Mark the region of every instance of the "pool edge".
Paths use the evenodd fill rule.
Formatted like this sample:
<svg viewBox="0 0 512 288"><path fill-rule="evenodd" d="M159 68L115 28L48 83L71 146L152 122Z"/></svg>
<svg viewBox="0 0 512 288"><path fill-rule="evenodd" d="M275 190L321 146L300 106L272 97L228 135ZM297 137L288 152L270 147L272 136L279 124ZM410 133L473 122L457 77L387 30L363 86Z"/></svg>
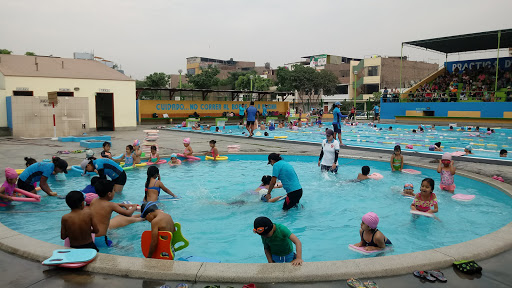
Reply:
<svg viewBox="0 0 512 288"><path fill-rule="evenodd" d="M147 279L166 280L199 281L234 282L257 282L261 283L284 282L311 282L341 280L353 277L363 278L400 275L410 273L416 270L424 270L439 269L449 267L453 261L467 259L482 260L512 249L512 222L494 232L472 240L452 245L425 251L396 255L337 261L305 262L302 267L294 267L287 265L260 263L247 264L225 263L209 263L169 261L121 256L99 253L95 261L83 268L85 271ZM15 231L0 223L0 249L34 261L41 262L52 254L52 250L64 248L61 246L38 240ZM480 181L498 189L512 198L512 186L508 184L490 180L490 178L466 171L456 171L459 175ZM374 157L345 157L355 159L364 159L382 162L388 162ZM415 164L410 166L433 169L426 165ZM264 153L250 153L254 154L266 154Z"/></svg>

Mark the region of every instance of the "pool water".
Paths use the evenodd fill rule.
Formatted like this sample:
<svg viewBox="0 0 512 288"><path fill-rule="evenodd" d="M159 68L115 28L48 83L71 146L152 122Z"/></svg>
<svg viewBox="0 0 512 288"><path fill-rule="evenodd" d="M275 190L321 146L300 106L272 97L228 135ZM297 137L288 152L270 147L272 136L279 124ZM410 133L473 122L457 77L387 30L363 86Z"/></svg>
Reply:
<svg viewBox="0 0 512 288"><path fill-rule="evenodd" d="M303 187L302 208L283 212L281 203L264 203L248 192L259 186L261 177L272 173L272 166L267 165L266 155L230 155L228 161L186 163L178 167L160 166L160 172L163 183L182 199L178 201L162 201L160 207L182 225L183 235L191 242L189 247L177 253L177 257L198 256L207 257L233 263L266 263L261 238L252 232L254 219L259 216L267 216L276 223L283 223L302 241L304 261L344 260L365 257L348 249L347 245L359 242L359 230L362 216L371 210L380 216L379 228L393 243L393 249L384 254L389 255L400 254L431 249L471 240L492 232L509 223L512 210L512 198L497 189L477 181L455 175L456 193L473 194L477 196L472 202L459 202L452 200L450 194L439 190L439 174L432 170L416 168L423 174L414 175L390 171L389 163L349 159L340 159L339 175L320 173L316 156L282 156L294 166ZM0 209L3 224L10 228L43 241L60 244L60 217L69 211L64 200L43 195L41 203L15 203L14 207ZM409 212L412 200L399 195L404 183L411 182L418 193L421 180L426 177L432 177L436 182L435 192L439 201L439 221L421 216L412 216ZM109 231L108 235L115 242L115 247L100 250L105 253L137 257L143 257L140 247L140 236L144 230L150 230L150 223L143 221L121 228ZM127 171L128 181L122 193L113 200L120 203L125 200L140 203L143 199L146 168ZM73 176L71 172L65 181L50 180L50 186L62 196L71 190L81 189L89 183L90 177ZM385 177L381 180L369 180L358 183L346 181L355 178L363 165L370 165L372 173L377 171ZM228 205L229 201L246 200L244 205ZM284 195L283 189L276 189L272 196Z"/></svg>
<svg viewBox="0 0 512 288"><path fill-rule="evenodd" d="M511 159L499 157L499 151L502 149L510 150L512 146L512 130L496 128L494 134L488 135L483 127L480 133L476 132L458 131L450 131L448 126L436 126L436 130L430 130L426 127L424 133L412 133L412 129L419 131L416 125L377 124L377 129L371 127L366 124L360 124L356 126L350 126L344 125L341 127L342 133L342 140L344 144L353 146L383 148L392 150L396 144L401 145L402 150L423 152L435 154L442 154L443 152L437 152L429 151L429 146L441 141L444 152L448 152L463 151L467 145L472 145L474 155L467 156L469 157L486 158L498 158L501 160ZM291 131L287 128L278 128L274 131L264 130L259 132L263 135L255 136L255 138L272 138L275 136L287 136L287 140L293 140L319 143L325 138L324 133L326 128L332 129L331 123L325 123L322 128L315 127L301 128L296 131ZM237 126L227 126L222 131L229 134L244 136L241 132L248 132L245 128L242 129ZM193 132L206 133L214 133L216 127L212 127L210 131L198 131L187 128L174 128L171 130L189 130ZM406 149L407 144L413 145L413 149ZM264 131L268 132L270 136L264 136ZM391 125L393 130L387 131Z"/></svg>

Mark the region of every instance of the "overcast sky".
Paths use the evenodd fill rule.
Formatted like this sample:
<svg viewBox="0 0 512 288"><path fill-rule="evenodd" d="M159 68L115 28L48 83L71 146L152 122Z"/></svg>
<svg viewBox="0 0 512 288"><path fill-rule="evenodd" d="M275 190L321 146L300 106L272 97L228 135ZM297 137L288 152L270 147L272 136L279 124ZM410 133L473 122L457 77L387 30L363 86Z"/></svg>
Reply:
<svg viewBox="0 0 512 288"><path fill-rule="evenodd" d="M186 57L199 56L222 59L253 61L262 66L266 62L270 62L272 67L299 60L301 56L325 53L360 58L374 54L390 56L400 55L400 42L507 28L512 28L511 20L512 0L477 1L473 0L432 0L428 1L372 0L347 1L337 0L237 0L92 0L84 1L62 0L0 0L0 48L12 50L14 54L23 54L29 50L37 54L73 58L73 52L87 52L94 51L95 55L119 63L128 75L138 79L154 72L177 73L178 69L186 69ZM403 53L417 60L431 62L443 60L444 56L406 48ZM460 57L455 55L451 60L456 60Z"/></svg>

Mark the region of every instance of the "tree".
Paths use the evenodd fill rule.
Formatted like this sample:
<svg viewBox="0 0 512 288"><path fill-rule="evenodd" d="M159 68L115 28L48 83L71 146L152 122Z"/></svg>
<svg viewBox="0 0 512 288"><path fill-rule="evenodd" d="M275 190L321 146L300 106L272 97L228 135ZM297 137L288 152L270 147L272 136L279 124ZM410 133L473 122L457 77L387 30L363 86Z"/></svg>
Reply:
<svg viewBox="0 0 512 288"><path fill-rule="evenodd" d="M238 80L240 76L244 76L250 74L255 74L255 72L253 71L233 71L235 72L230 72L228 73L228 77L225 79L220 80L218 85L221 86L225 86L229 88L227 89L237 89L235 84Z"/></svg>
<svg viewBox="0 0 512 288"><path fill-rule="evenodd" d="M157 88L164 88L168 86L170 81L171 76L166 74L162 72L156 72L152 74L147 76L144 81L146 85L146 87Z"/></svg>
<svg viewBox="0 0 512 288"><path fill-rule="evenodd" d="M310 103L320 102L321 95L331 95L335 94L336 85L338 84L338 79L331 71L325 70L317 71L313 68L306 66L298 65L294 65L292 70L282 67L278 68L277 74L278 86L279 84L278 91L297 91L298 97L304 108L304 100L308 99Z"/></svg>
<svg viewBox="0 0 512 288"><path fill-rule="evenodd" d="M5 49L0 49L0 54L11 54L12 52L12 51Z"/></svg>
<svg viewBox="0 0 512 288"><path fill-rule="evenodd" d="M198 89L210 89L215 86L219 85L220 79L216 76L221 72L218 68L211 65L206 68L201 68L201 73L193 75L187 73L186 75L188 82Z"/></svg>
<svg viewBox="0 0 512 288"><path fill-rule="evenodd" d="M37 55L33 52L28 51L24 54L27 56L35 56Z"/></svg>
<svg viewBox="0 0 512 288"><path fill-rule="evenodd" d="M251 81L250 77L253 76L252 83L253 81L252 85L253 91L268 91L271 86L273 85L273 81L255 74L255 71L254 73L248 74L241 76L240 75L238 79L235 83L235 89L240 90L250 90L251 88Z"/></svg>
<svg viewBox="0 0 512 288"><path fill-rule="evenodd" d="M136 88L142 88L147 87L146 82L143 80L136 80Z"/></svg>

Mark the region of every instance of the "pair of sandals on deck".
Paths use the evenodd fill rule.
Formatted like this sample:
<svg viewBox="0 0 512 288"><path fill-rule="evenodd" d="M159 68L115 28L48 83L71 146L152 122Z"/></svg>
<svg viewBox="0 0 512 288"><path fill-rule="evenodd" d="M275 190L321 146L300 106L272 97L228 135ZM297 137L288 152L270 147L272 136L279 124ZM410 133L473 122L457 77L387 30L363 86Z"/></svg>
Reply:
<svg viewBox="0 0 512 288"><path fill-rule="evenodd" d="M375 281L370 280L363 282L361 280L353 278L347 280L347 284L349 287L356 288L378 288L378 286Z"/></svg>

